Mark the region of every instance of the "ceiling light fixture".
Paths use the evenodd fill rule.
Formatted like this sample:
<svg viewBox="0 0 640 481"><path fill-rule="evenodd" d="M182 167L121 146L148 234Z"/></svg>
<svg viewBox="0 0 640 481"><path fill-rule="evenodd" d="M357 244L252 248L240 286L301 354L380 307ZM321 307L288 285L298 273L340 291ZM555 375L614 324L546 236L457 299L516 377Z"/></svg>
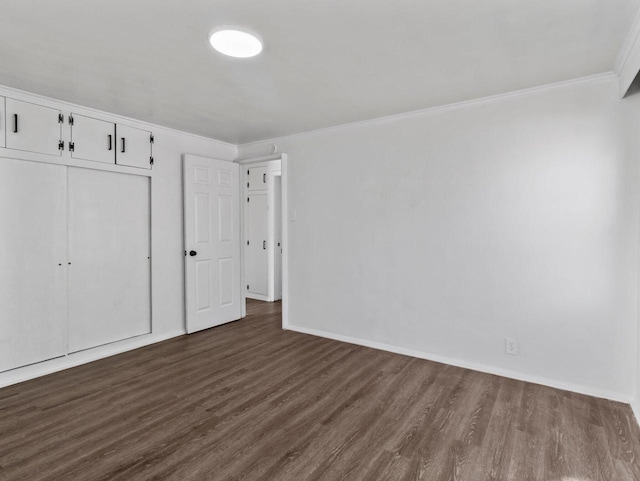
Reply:
<svg viewBox="0 0 640 481"><path fill-rule="evenodd" d="M256 36L250 33L236 29L226 28L214 31L210 35L209 40L213 48L219 52L225 55L238 58L247 58L255 56L261 52L263 47L260 39Z"/></svg>

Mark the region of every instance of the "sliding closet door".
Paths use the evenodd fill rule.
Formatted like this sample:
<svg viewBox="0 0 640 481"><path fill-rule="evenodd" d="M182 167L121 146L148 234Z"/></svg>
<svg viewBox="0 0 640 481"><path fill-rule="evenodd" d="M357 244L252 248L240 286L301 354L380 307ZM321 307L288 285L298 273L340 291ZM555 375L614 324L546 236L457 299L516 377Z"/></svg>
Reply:
<svg viewBox="0 0 640 481"><path fill-rule="evenodd" d="M66 295L66 168L62 166L8 159L0 159L0 372L65 355L67 338L65 305Z"/></svg>
<svg viewBox="0 0 640 481"><path fill-rule="evenodd" d="M150 301L150 182L149 177L75 168L68 168L69 192L69 279L68 297L69 323L69 352L74 352L151 332Z"/></svg>

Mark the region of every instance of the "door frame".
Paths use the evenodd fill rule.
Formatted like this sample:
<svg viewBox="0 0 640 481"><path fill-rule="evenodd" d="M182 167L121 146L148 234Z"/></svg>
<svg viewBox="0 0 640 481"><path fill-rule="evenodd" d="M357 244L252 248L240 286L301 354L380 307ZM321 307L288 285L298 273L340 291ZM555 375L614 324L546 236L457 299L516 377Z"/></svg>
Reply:
<svg viewBox="0 0 640 481"><path fill-rule="evenodd" d="M278 249L282 249L282 231L284 223L282 217L282 209L280 209L280 240L279 244L276 243L278 234L276 228L276 219L277 213L275 207L279 197L280 206L282 206L282 173L280 169L279 171L270 172L270 180L273 187L273 194L270 199L274 207L269 211L270 223L274 231L270 234L273 240L269 253L269 263L272 267L273 271L272 281L270 285L270 296L276 301L282 299L282 253L278 254ZM278 299L276 286L280 280L280 298ZM279 179L280 189L278 193L275 188L277 178ZM278 264L275 260L280 259L280 268L278 273Z"/></svg>
<svg viewBox="0 0 640 481"><path fill-rule="evenodd" d="M289 324L289 277L288 260L289 244L288 225L290 221L289 217L288 184L288 157L286 153L265 156L238 160L236 162L242 166L258 163L281 160L281 196L282 240L282 325L283 329L287 329ZM241 219L241 247L246 246L245 206L245 202L240 201L241 207L240 211ZM246 286L245 261L245 249L242 247L240 256L241 262L241 269L242 287ZM246 317L246 289L241 288L241 297L242 317ZM244 192L244 176L240 175L240 184L241 192Z"/></svg>

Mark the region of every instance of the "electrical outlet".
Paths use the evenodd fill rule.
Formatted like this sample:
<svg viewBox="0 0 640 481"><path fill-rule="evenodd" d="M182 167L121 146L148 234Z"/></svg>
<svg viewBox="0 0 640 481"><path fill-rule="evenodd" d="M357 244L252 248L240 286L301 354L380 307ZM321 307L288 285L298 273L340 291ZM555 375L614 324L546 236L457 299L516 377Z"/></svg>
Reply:
<svg viewBox="0 0 640 481"><path fill-rule="evenodd" d="M518 344L516 340L511 338L506 338L505 341L505 353L509 355L518 355Z"/></svg>

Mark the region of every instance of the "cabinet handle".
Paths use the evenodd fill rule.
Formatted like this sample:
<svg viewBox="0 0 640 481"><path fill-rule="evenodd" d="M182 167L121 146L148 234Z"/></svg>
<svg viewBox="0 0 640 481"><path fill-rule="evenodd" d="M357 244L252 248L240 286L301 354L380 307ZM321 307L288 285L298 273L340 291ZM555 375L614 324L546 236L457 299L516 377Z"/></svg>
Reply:
<svg viewBox="0 0 640 481"><path fill-rule="evenodd" d="M121 138L121 153L125 153L125 140L126 142L125 138Z"/></svg>
<svg viewBox="0 0 640 481"><path fill-rule="evenodd" d="M263 240L263 250L266 250L266 240Z"/></svg>
<svg viewBox="0 0 640 481"><path fill-rule="evenodd" d="M14 133L18 133L18 114L14 114L14 127L13 131Z"/></svg>
<svg viewBox="0 0 640 481"><path fill-rule="evenodd" d="M263 183L266 183L266 173L264 173L263 176Z"/></svg>
<svg viewBox="0 0 640 481"><path fill-rule="evenodd" d="M112 135L108 135L108 150L111 151L112 149Z"/></svg>

